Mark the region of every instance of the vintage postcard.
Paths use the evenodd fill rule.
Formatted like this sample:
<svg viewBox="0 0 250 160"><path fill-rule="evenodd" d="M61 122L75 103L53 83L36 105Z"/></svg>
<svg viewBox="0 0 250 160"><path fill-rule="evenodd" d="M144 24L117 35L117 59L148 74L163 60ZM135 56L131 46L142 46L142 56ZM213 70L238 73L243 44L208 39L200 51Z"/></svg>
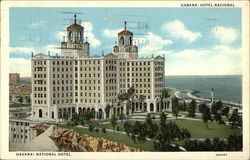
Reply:
<svg viewBox="0 0 250 160"><path fill-rule="evenodd" d="M249 5L249 1L94 1L28 1L2 1L1 6L1 159L245 159L249 159Z"/></svg>

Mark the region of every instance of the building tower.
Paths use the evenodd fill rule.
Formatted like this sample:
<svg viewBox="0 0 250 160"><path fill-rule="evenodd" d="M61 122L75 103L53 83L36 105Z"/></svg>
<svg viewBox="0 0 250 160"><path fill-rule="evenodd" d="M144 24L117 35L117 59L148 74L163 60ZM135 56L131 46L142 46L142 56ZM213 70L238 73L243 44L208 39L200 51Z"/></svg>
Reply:
<svg viewBox="0 0 250 160"><path fill-rule="evenodd" d="M78 24L77 23L76 15L74 15L74 24L71 25L67 27L67 40L65 43L65 37L64 40L61 44L61 56L64 57L72 57L76 58L89 57L89 42L88 44L87 39L85 43L84 42L84 27Z"/></svg>
<svg viewBox="0 0 250 160"><path fill-rule="evenodd" d="M138 59L138 47L135 45L133 45L133 33L127 30L126 23L127 23L125 20L125 25L124 30L118 33L118 47L117 44L113 47L113 53L119 57L117 58L124 59Z"/></svg>

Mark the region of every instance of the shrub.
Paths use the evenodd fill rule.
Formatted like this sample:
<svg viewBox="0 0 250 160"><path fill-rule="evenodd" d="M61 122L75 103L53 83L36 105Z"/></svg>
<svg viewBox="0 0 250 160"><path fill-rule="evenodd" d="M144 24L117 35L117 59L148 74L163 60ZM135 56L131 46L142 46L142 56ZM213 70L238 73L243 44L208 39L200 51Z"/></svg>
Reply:
<svg viewBox="0 0 250 160"><path fill-rule="evenodd" d="M102 132L104 133L108 132L106 130L106 128L102 128Z"/></svg>
<svg viewBox="0 0 250 160"><path fill-rule="evenodd" d="M90 124L89 127L89 131L93 132L92 131L94 130L94 126Z"/></svg>
<svg viewBox="0 0 250 160"><path fill-rule="evenodd" d="M94 128L95 132L99 132L99 128L95 128L95 130Z"/></svg>

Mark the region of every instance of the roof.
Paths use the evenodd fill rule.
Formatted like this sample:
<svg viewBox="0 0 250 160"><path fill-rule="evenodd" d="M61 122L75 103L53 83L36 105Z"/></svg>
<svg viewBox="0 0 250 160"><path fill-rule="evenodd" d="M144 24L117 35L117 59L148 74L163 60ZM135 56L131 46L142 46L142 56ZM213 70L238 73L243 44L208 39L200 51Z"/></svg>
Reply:
<svg viewBox="0 0 250 160"><path fill-rule="evenodd" d="M69 26L68 25L67 29L83 29L83 27L81 25L77 24L73 24Z"/></svg>
<svg viewBox="0 0 250 160"><path fill-rule="evenodd" d="M133 33L127 30L124 30L118 33L119 34L124 34L129 35L133 35Z"/></svg>

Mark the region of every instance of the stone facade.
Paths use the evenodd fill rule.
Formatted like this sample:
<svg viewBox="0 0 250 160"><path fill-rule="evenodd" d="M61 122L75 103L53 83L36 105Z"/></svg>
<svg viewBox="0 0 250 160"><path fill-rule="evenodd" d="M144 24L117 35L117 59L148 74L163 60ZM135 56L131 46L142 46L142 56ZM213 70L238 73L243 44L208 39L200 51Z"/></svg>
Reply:
<svg viewBox="0 0 250 160"><path fill-rule="evenodd" d="M54 56L39 54L32 56L32 115L32 120L47 121L58 121L64 112L68 111L72 115L71 113L83 111L83 112L92 111L98 118L105 119L112 115L106 115L105 109L108 105L112 107L110 114L115 114L119 113L130 114L132 110L136 111L155 112L163 110L171 110L170 98L163 101L159 101L164 87L165 57L161 56L143 59L138 59L138 50L137 46L132 44L133 38L133 33L125 29L118 34L119 45L114 47L112 53L98 57L89 57L89 43L83 41L83 27L75 23L67 28L67 42L62 42L61 47L61 56ZM120 103L118 99L118 95L126 92L132 85L135 89L135 96L129 112L126 103ZM144 102L138 102L140 95L144 95L146 98Z"/></svg>
<svg viewBox="0 0 250 160"><path fill-rule="evenodd" d="M9 122L9 142L12 143L25 143L29 142L34 138L36 137L36 129L35 131L34 126L38 123L36 122L27 120L19 119L10 119Z"/></svg>

